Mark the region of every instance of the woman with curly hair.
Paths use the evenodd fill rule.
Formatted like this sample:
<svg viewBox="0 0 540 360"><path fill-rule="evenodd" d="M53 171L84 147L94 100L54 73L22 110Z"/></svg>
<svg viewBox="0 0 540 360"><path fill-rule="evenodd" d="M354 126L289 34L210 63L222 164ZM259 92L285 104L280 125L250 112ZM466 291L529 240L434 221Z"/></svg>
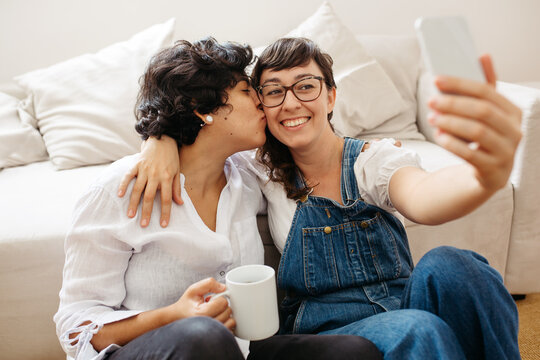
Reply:
<svg viewBox="0 0 540 360"><path fill-rule="evenodd" d="M123 217L128 203L117 198L115 189L120 176L138 160L138 156L128 156L112 164L87 191L77 204L72 225L65 242L66 259L59 308L54 318L59 338L70 359L133 359L137 358L184 359L215 359L218 352L221 359L244 359L231 331L236 326L226 299L220 298L204 303L203 294L223 292L225 287L220 281L227 270L240 265L263 262L263 249L256 225L256 213L264 202L257 184L251 177L245 177L245 170L232 154L262 145L265 139L265 119L244 71L253 58L251 48L231 43L219 44L213 38L192 43L181 41L154 56L143 77L136 110L137 130L143 137L168 135L178 144L182 167L185 205L174 209L174 216L185 220L171 225L166 231L151 231L162 228L156 222L148 224L150 231L141 229L136 220Z"/></svg>

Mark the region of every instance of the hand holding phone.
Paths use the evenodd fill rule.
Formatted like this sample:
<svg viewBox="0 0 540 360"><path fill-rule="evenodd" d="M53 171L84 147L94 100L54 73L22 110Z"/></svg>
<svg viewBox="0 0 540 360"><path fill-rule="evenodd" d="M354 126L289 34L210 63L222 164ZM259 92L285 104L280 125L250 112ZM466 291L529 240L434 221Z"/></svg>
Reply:
<svg viewBox="0 0 540 360"><path fill-rule="evenodd" d="M481 82L485 82L485 77L475 49L474 43L469 31L465 18L456 16L454 17L426 17L417 19L415 25L420 45L425 62L428 69L434 76L440 75L444 75L464 78Z"/></svg>
<svg viewBox="0 0 540 360"><path fill-rule="evenodd" d="M442 76L434 83L440 93L427 102L431 113L427 120L437 129L435 139L440 146L462 158L473 168L473 177L482 193L491 195L506 184L511 173L516 150L521 138L521 110L496 91L496 76L489 56L478 57L465 20L459 17L437 17L418 19L415 25L425 62L429 71L436 76ZM465 179L470 176L470 167L458 177Z"/></svg>

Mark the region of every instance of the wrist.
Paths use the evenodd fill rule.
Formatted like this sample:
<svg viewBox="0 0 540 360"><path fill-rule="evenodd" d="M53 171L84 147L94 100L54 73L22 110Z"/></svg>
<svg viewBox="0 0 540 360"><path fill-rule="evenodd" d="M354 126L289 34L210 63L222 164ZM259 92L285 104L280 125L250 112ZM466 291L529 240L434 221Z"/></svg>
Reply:
<svg viewBox="0 0 540 360"><path fill-rule="evenodd" d="M185 317L175 304L171 304L171 305L159 309L159 314L158 318L162 325L166 325L177 320L179 320L185 318Z"/></svg>

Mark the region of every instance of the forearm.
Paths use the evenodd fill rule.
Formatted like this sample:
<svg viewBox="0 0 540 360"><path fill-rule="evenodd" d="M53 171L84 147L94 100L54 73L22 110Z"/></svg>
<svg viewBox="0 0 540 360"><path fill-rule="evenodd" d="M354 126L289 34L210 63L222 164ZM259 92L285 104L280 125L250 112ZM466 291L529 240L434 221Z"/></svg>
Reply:
<svg viewBox="0 0 540 360"><path fill-rule="evenodd" d="M438 225L461 217L473 211L494 194L496 190L483 188L476 178L473 167L467 164L463 164L442 169L435 172L428 173L418 169L402 169L408 172L407 177L406 185L398 191L390 191L392 201L397 210L408 219L417 223L429 225Z"/></svg>
<svg viewBox="0 0 540 360"><path fill-rule="evenodd" d="M101 328L99 332L94 335L91 341L92 346L99 352L112 344L116 344L122 346L139 336L147 332L158 328L168 324L176 319L169 307L165 307L157 309L143 312L135 316L118 321L106 324Z"/></svg>

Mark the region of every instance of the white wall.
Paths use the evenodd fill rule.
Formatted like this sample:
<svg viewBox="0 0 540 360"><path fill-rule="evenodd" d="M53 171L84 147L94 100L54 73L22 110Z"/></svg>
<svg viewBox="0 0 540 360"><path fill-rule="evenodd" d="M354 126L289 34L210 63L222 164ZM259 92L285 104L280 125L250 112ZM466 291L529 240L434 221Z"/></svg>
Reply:
<svg viewBox="0 0 540 360"><path fill-rule="evenodd" d="M286 33L317 9L322 0L193 0L189 1L177 0L0 0L0 83L8 81L12 76L41 67L87 52L93 52L105 46L128 38L133 34L153 24L173 17L177 18L176 37L194 40L207 35L213 35L219 40L232 40L249 43L255 46L264 44ZM338 14L355 33L374 34L414 34L413 25L415 18L422 15L461 14L468 19L479 52L488 52L493 55L500 79L507 81L540 81L540 0L360 0L356 1L330 0Z"/></svg>

